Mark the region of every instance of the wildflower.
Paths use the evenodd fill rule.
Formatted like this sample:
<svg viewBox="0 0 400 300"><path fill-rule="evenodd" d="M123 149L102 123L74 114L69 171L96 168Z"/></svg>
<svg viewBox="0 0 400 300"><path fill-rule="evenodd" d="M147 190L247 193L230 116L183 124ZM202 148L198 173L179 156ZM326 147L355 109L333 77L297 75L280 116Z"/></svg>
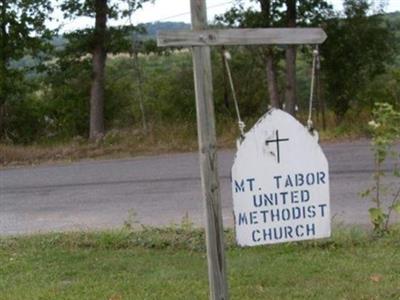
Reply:
<svg viewBox="0 0 400 300"><path fill-rule="evenodd" d="M375 122L374 120L371 121L367 124L369 125L375 129L381 126L380 125L380 124Z"/></svg>

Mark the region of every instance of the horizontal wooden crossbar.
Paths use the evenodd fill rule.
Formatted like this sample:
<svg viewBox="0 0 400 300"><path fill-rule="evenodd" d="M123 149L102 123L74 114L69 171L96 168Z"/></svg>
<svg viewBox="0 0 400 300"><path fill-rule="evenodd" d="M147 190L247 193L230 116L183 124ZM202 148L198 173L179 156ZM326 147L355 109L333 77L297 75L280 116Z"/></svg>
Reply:
<svg viewBox="0 0 400 300"><path fill-rule="evenodd" d="M158 33L157 41L159 46L163 47L172 46L180 47L201 46L210 45L208 46L229 45L273 45L296 44L320 44L324 42L327 36L321 28L257 28L253 29L222 29L195 31L188 30L170 31L162 31Z"/></svg>

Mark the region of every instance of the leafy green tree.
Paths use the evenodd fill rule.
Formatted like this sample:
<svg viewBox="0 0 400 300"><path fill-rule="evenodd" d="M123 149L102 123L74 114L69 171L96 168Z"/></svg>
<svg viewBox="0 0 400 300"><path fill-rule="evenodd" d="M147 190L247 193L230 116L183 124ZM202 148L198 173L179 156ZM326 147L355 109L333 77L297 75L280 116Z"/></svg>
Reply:
<svg viewBox="0 0 400 300"><path fill-rule="evenodd" d="M81 49L92 54L92 80L90 94L90 125L89 138L93 140L103 137L105 132L104 121L105 77L105 69L107 54L111 52L119 52L130 47L129 37L128 33L134 26L127 26L108 28L106 23L110 19L115 19L132 16L133 12L142 7L143 3L150 0L126 0L125 3L128 6L124 9L119 9L120 1L104 0L63 0L62 9L67 17L73 18L82 16L95 18L95 25L93 30L79 31L76 36L83 42Z"/></svg>
<svg viewBox="0 0 400 300"><path fill-rule="evenodd" d="M27 56L37 59L43 59L46 52L50 49L49 40L51 36L51 32L45 27L45 22L48 18L49 14L52 10L50 0L0 0L0 139L7 135L6 127L9 117L13 115L12 108L15 102L18 108L21 106L19 102L23 101L23 93L27 86L21 84L24 79L26 68L13 66L15 62Z"/></svg>
<svg viewBox="0 0 400 300"><path fill-rule="evenodd" d="M335 113L339 122L342 120L345 114L353 104L362 103L360 97L370 81L376 76L383 73L387 67L387 63L391 61L395 52L395 38L393 34L384 23L384 20L380 14L370 15L371 2L366 0L346 0L344 3L344 16L330 19L326 23L326 30L328 35L328 39L322 46L321 53L323 57L322 64L327 99Z"/></svg>

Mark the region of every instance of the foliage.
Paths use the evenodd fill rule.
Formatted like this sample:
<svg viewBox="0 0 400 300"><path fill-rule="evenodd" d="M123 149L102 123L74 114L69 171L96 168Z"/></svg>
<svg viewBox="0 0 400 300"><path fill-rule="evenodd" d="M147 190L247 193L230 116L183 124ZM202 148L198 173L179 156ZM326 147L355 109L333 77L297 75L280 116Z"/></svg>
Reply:
<svg viewBox="0 0 400 300"><path fill-rule="evenodd" d="M93 141L103 138L105 133L104 117L105 95L105 67L107 54L127 51L132 53L132 41L133 37L129 35L135 27L132 24L131 17L134 12L142 7L143 4L149 0L128 0L125 7L119 5L119 1L105 0L98 0L94 1L88 0L63 0L61 7L65 16L71 18L84 16L95 18L95 25L93 29L77 31L75 35L79 50L86 51L92 55L92 80L90 94L90 121L89 138ZM128 18L129 16L130 26L122 26L108 27L106 22L110 19Z"/></svg>
<svg viewBox="0 0 400 300"><path fill-rule="evenodd" d="M3 122L4 126L3 139L11 143L28 144L41 139L42 130L45 126L45 118L43 114L45 111L45 104L39 94L31 91L37 83L32 83L29 85L22 80L19 82L17 81L14 85L18 91L18 92L8 99L6 106L6 110ZM17 86L17 84L22 82L26 84L22 86Z"/></svg>
<svg viewBox="0 0 400 300"><path fill-rule="evenodd" d="M372 80L368 84L365 90L360 93L363 100L361 106L368 107L373 107L375 102L386 102L390 104L395 108L400 109L400 67L393 67L387 71L377 76Z"/></svg>
<svg viewBox="0 0 400 300"><path fill-rule="evenodd" d="M32 98L29 91L29 83L25 81L25 74L32 69L41 70L43 66L41 63L46 57L46 53L51 49L49 42L52 33L45 26L45 22L48 18L48 14L52 11L51 1L47 0L4 0L0 2L0 139L8 138L14 140L20 128L13 127L22 123L22 119L15 116L15 113L22 113L26 116L29 116L26 121L30 121L34 120L35 112L27 110L34 107L34 103L28 103ZM16 66L14 62L28 55L35 60L34 64L28 67L24 66ZM26 124L26 128L33 127L37 127L34 123L30 124ZM27 132L32 133L29 129ZM22 109L26 105L26 109ZM24 138L21 140L28 140Z"/></svg>
<svg viewBox="0 0 400 300"><path fill-rule="evenodd" d="M371 222L373 223L375 232L380 234L388 231L390 218L392 212L396 212L400 214L400 170L398 164L394 164L392 172L397 179L397 184L391 184L385 185L383 179L385 172L383 167L386 159L389 155L394 156L395 159L400 162L400 153L390 150L400 137L400 112L395 110L392 105L385 103L376 103L373 112L373 120L369 122L372 135L372 143L374 154L375 167L374 176L375 185L371 188L365 191L362 195L365 197L369 195L376 206L369 210ZM387 209L383 207L383 198L390 197L391 201L391 205Z"/></svg>
<svg viewBox="0 0 400 300"><path fill-rule="evenodd" d="M49 99L45 104L43 113L46 119L46 126L43 130L43 138L49 140L61 140L77 136L86 136L88 131L89 121L89 102L88 100L90 88L90 62L88 58L78 58L74 59L69 56L60 55L56 63L49 66L48 76L44 77L42 87L43 99Z"/></svg>
<svg viewBox="0 0 400 300"><path fill-rule="evenodd" d="M65 18L66 17L78 16L95 17L96 12L95 9L95 1L89 0L62 0L61 8L64 13ZM107 12L108 18L115 19L121 18L128 17L135 11L142 8L144 2L151 1L152 0L126 0L124 4L127 4L122 7L120 2L115 0L107 0L108 11Z"/></svg>
<svg viewBox="0 0 400 300"><path fill-rule="evenodd" d="M242 1L238 1L232 8L222 15L216 17L216 26L229 27L258 28L256 27L284 27L288 26L287 1L283 0L253 0L262 10L257 10L252 7L245 9ZM271 105L275 102L286 103L287 105L295 99L290 100L283 97L283 92L285 87L291 90L291 85L287 84L289 77L293 79L292 71L290 77L287 72L285 79L283 61L287 47L280 47L264 46L260 47L254 46L246 49L252 58L251 62L258 61L252 68L261 69L262 73L256 78L263 78L264 90L272 87L277 91L277 95L265 95L265 99L270 101L263 101L264 107L267 108L267 102ZM314 0L312 1L295 1L296 14L296 18L295 22L297 26L308 27L319 27L323 21L331 15L332 7L327 1L321 0ZM272 65L266 73L265 71L268 61L272 61ZM307 53L309 49L302 47L303 52ZM270 77L266 74L276 77L278 82ZM286 61L285 68L288 66ZM293 97L298 100L299 97Z"/></svg>
<svg viewBox="0 0 400 300"><path fill-rule="evenodd" d="M46 63L46 72L40 74L31 70L38 60L36 55L23 55L19 52L18 56L10 61L8 72L13 72L12 91L9 95L3 119L1 142L23 144L65 142L76 136L87 137L89 126L89 103L91 76L91 42L92 28L69 33L55 39L56 51L52 53L52 60ZM110 28L107 49L110 53L106 66L105 103L105 126L107 131L129 130L133 132L141 126L142 117L140 107L141 98L150 130L161 128L178 127L182 124L194 124L196 115L194 100L192 65L190 52L184 49L164 49L156 46L156 42L142 33L140 25L133 31L129 26L124 28ZM399 63L389 66L371 56L372 50L381 46L373 44L363 48L374 64L381 64L380 68L365 67L364 63L369 61L356 57L351 62L347 61L347 55L340 47L348 45L347 51L353 51L346 40L350 34L340 31L329 33L327 44L332 40L337 42L331 44L327 53L324 47L321 83L322 93L338 115L337 105L346 105L335 95L345 95L349 100L350 111L345 115L345 120L335 129L332 115L329 115L330 132L340 136L349 132L363 132L364 125L358 130L344 125L354 126L354 122L345 122L364 113L368 113L374 102L383 101L391 103L396 109L400 107ZM238 47L227 47L232 56L231 67L242 116L249 127L256 118L267 110L269 100L265 73L265 47ZM222 48L213 47L212 54L214 97L217 121L227 125L223 130L230 132L235 116L231 94L222 59ZM309 93L311 58L308 47L298 52L297 67L297 89L300 119L306 110ZM332 22L344 30L344 25L353 22L355 27L371 22L366 28L375 27L374 32L380 32L382 26L389 29L392 35L399 37L400 27L397 23L398 15L390 14L383 17L388 23L387 27L383 21L376 21L380 16L363 17L363 22L356 23L345 18L330 21L325 25L330 28ZM278 84L282 90L285 85L283 55L283 48L277 48L275 54L279 61L276 66L278 71ZM256 15L246 15L246 19L236 19L246 26L256 26L261 19ZM322 8L313 13L317 22L329 15ZM179 26L183 24L146 24L147 28ZM374 43L365 33L359 37ZM360 76L353 76L357 70L361 72ZM301 7L305 6L310 2L301 2ZM299 6L302 15L306 11ZM135 41L129 40L134 35ZM34 53L27 48L27 53ZM373 76L369 72L374 69ZM298 22L303 22L300 16Z"/></svg>
<svg viewBox="0 0 400 300"><path fill-rule="evenodd" d="M216 17L217 24L227 25L231 27L283 27L287 25L285 5L286 7L286 0L275 0L269 1L263 0L251 0L261 6L270 1L270 11L271 18L268 20L262 12L251 7L247 9L244 9L243 2L239 0L233 7L222 15ZM314 0L310 1L296 1L297 11L298 11L296 23L300 26L304 27L307 26L309 27L318 26L332 14L332 6L327 1L321 0Z"/></svg>
<svg viewBox="0 0 400 300"><path fill-rule="evenodd" d="M344 18L332 18L326 21L325 29L329 38L322 46L321 51L323 57L322 64L323 75L326 89L325 94L330 105L340 121L351 106L362 103L364 99L360 99L362 92L367 88L368 84L376 75L384 73L386 68L387 63L392 61L395 52L396 40L393 32L385 25L384 20L381 15L377 14L369 16L369 11L371 4L368 0L348 0L344 2Z"/></svg>
<svg viewBox="0 0 400 300"><path fill-rule="evenodd" d="M45 27L45 21L49 18L48 15L52 10L51 4L49 0L8 0L0 2L0 34L1 56L0 54L1 71L9 71L11 60L17 60L22 58L28 54L35 57L43 56L45 50L49 50L49 46L48 41L51 36L51 32ZM5 76L2 72L0 76Z"/></svg>

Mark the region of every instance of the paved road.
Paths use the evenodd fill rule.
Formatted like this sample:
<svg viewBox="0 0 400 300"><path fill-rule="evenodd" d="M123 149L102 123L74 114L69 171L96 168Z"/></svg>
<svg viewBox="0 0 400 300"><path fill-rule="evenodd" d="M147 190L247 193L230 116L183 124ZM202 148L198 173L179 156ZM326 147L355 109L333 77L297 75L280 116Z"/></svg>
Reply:
<svg viewBox="0 0 400 300"><path fill-rule="evenodd" d="M197 153L187 153L119 160L80 162L67 165L59 165L6 169L0 170L0 234L12 234L80 229L108 228L120 226L127 220L139 222L143 224L160 225L179 222L186 214L194 223L203 224L203 209L200 191L200 183ZM370 205L366 199L361 199L357 194L371 184L371 174L373 169L372 158L368 141L359 141L350 143L325 144L323 147L330 163L332 214L335 222L362 224L368 224L367 210ZM219 153L219 157L224 223L232 226L231 199L229 173L233 158L233 151L226 150ZM386 180L392 184L400 185L399 180L389 176ZM387 169L394 162L389 162Z"/></svg>

